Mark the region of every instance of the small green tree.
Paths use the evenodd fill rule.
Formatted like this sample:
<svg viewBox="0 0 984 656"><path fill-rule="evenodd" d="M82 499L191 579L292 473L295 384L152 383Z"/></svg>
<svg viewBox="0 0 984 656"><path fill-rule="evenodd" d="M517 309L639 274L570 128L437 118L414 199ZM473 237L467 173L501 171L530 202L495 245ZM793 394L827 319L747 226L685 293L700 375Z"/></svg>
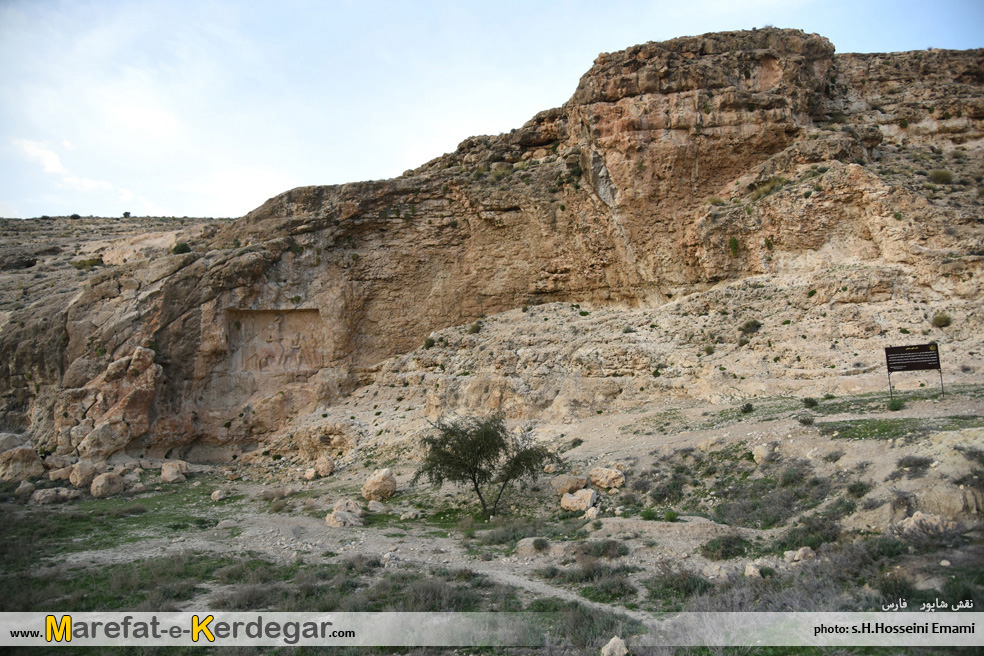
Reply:
<svg viewBox="0 0 984 656"><path fill-rule="evenodd" d="M440 486L447 482L459 485L471 485L481 504L484 517L488 519L495 514L505 489L514 481L525 480L533 483L546 462L558 459L544 447L535 444L528 430L519 435L509 432L501 415L494 415L481 419L460 419L448 421L441 420L434 425L437 434L423 438L426 453L423 463L412 479L414 484L424 477L433 485ZM491 511L486 497L492 499Z"/></svg>

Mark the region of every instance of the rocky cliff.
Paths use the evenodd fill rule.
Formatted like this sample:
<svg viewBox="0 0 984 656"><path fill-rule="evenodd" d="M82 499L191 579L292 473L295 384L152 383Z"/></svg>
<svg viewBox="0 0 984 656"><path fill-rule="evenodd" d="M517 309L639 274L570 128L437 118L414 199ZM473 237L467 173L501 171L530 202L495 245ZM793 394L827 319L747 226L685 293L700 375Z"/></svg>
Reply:
<svg viewBox="0 0 984 656"><path fill-rule="evenodd" d="M791 30L766 29L677 39L600 55L564 106L542 112L510 134L469 138L455 150L393 180L288 190L234 223L162 231L159 241L109 236L70 259L63 248L48 253L29 238L36 224L7 222L0 358L0 427L14 444L27 440L55 461L174 454L221 461L276 439L313 457L323 451L343 452L376 428L372 415L355 417L354 405L391 386L415 401L417 418L459 408L504 409L515 416L566 415L669 393L744 397L803 378L835 387L873 370L878 358L857 354L864 338L920 329L972 360L981 348L983 226L980 218L984 123L984 51L936 51L840 56L825 38ZM767 338L736 328L746 320L788 316ZM959 319L946 334L926 323L942 309ZM189 253L170 252L178 239L190 243ZM39 270L49 277L42 285L29 282Z"/></svg>

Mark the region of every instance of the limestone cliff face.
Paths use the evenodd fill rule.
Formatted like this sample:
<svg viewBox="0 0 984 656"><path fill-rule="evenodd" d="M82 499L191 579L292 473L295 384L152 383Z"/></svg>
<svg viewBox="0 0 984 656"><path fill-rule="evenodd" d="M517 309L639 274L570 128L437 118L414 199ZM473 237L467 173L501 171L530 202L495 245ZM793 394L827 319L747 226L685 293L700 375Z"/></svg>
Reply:
<svg viewBox="0 0 984 656"><path fill-rule="evenodd" d="M191 253L137 258L92 276L78 295L47 307L42 325L26 313L8 315L0 340L6 371L0 378L5 430L30 431L35 444L50 451L105 459L118 452L159 455L193 444L199 457L222 458L281 429L299 412L330 406L375 376L381 361L417 348L431 332L526 305L560 300L651 307L748 275L805 273L845 263L897 266L919 284L933 285L959 255L961 276L943 291L952 297L979 298L981 230L973 214L975 183L966 182L967 200L953 205L904 167L914 147L961 151L964 170L979 166L984 108L984 51L939 51L882 55L839 55L825 38L796 31L771 29L676 39L600 55L565 106L542 112L511 134L467 139L453 152L393 180L294 189L272 199L237 222L198 235ZM146 358L146 348L155 353L155 364L138 371L122 360ZM341 427L310 439L346 444Z"/></svg>

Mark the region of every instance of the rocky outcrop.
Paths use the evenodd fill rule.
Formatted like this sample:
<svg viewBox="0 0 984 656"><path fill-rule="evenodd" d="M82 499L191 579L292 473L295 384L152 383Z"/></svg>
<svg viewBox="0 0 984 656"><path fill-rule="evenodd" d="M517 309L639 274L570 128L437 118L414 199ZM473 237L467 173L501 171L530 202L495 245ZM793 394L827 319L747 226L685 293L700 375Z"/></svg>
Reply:
<svg viewBox="0 0 984 656"><path fill-rule="evenodd" d="M592 507L598 500L598 494L594 490L588 489L583 489L571 494L564 494L561 499L561 508L565 510L574 511L585 511Z"/></svg>
<svg viewBox="0 0 984 656"><path fill-rule="evenodd" d="M841 55L821 36L772 28L676 39L600 55L564 106L542 112L509 134L468 138L456 150L394 180L291 189L230 225L175 226L151 239L120 241L71 265L62 248L40 249L29 238L16 254L5 244L1 275L11 276L56 262L68 272L32 288L0 315L0 428L26 434L37 451L101 462L126 457L224 461L261 455L268 441L310 460L344 457L366 432L349 411L334 413L357 389L395 372L380 364L399 357L399 383L427 384L427 412L456 407L562 418L612 402L631 390L618 379L624 371L652 371L663 363L628 341L580 351L575 331L564 342L566 360L550 363L518 340L480 371L439 372L434 352L405 356L437 332L513 309L558 301L680 310L687 295L751 276L812 276L850 266L813 290L816 303L857 304L918 296L972 301L982 297L984 235L973 211L984 114L982 51ZM955 153L953 182L933 183L917 173L923 147L935 157ZM713 396L720 388L709 370L682 390ZM864 331L878 322L862 311L842 329ZM183 254L169 250L178 239L195 245ZM18 231L44 230L41 220L17 225Z"/></svg>
<svg viewBox="0 0 984 656"><path fill-rule="evenodd" d="M600 488L607 489L613 489L621 487L625 481L625 477L622 471L618 469L601 467L596 467L589 472L589 476L593 484Z"/></svg>
<svg viewBox="0 0 984 656"><path fill-rule="evenodd" d="M386 468L374 472L362 487L361 493L366 500L385 501L395 494L397 487L397 482L390 469Z"/></svg>
<svg viewBox="0 0 984 656"><path fill-rule="evenodd" d="M126 484L123 478L118 474L111 472L98 475L94 478L90 487L90 492L94 498L103 498L116 495L121 493L126 489Z"/></svg>

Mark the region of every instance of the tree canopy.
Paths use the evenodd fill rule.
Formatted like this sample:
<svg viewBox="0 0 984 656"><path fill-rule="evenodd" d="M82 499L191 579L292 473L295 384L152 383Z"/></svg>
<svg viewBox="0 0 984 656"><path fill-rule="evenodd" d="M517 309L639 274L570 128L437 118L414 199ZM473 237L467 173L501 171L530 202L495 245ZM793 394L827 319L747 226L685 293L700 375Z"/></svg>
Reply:
<svg viewBox="0 0 984 656"><path fill-rule="evenodd" d="M505 490L512 482L522 480L534 481L548 460L557 459L545 447L535 444L528 429L517 435L509 431L501 414L483 418L465 418L446 421L441 419L435 424L436 434L425 437L423 441L427 452L423 463L413 477L414 484L422 478L439 487L446 482L458 485L471 485L481 503L483 514L487 519L494 515ZM491 498L491 510L487 500Z"/></svg>

